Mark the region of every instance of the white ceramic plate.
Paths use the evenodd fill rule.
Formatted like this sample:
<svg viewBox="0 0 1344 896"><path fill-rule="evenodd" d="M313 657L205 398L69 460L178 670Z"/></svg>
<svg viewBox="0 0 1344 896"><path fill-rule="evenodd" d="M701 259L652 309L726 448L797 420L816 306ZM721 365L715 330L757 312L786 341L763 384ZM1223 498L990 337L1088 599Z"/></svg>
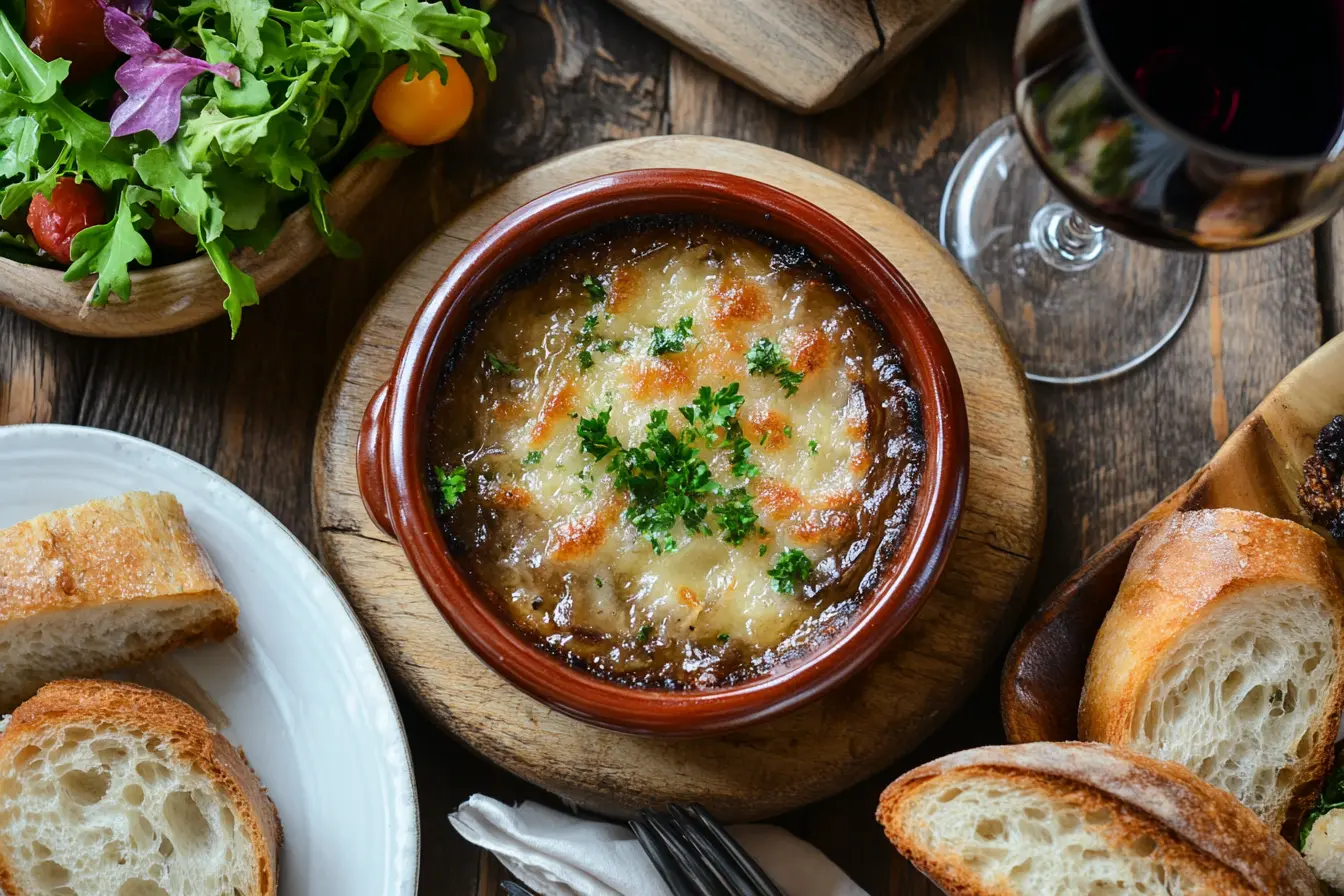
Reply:
<svg viewBox="0 0 1344 896"><path fill-rule="evenodd" d="M179 499L193 529L241 607L239 634L226 643L176 652L172 657L227 719L221 733L242 749L277 804L285 834L280 860L280 896L415 896L418 868L418 815L406 737L387 680L366 638L336 585L288 530L246 494L210 470L157 445L103 430L53 425L0 427L0 529L41 513L132 490L169 491Z"/></svg>

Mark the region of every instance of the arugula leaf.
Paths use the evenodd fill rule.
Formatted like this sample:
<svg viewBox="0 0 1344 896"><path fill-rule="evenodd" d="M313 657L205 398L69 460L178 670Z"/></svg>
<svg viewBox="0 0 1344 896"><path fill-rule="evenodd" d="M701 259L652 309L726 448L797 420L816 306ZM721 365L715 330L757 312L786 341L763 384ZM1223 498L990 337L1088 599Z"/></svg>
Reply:
<svg viewBox="0 0 1344 896"><path fill-rule="evenodd" d="M228 293L222 304L228 314L231 328L231 337L236 337L241 321L242 308L259 304L260 299L253 278L234 265L229 256L234 246L228 237L222 236L215 240L206 242L202 245L219 275L228 287Z"/></svg>
<svg viewBox="0 0 1344 896"><path fill-rule="evenodd" d="M796 585L806 580L812 574L812 562L800 549L790 548L777 555L775 563L767 573L772 579L773 589L779 593L794 594Z"/></svg>
<svg viewBox="0 0 1344 896"><path fill-rule="evenodd" d="M466 492L466 469L463 465L448 471L436 465L433 469L443 503L446 508L452 508L458 503L460 496Z"/></svg>
<svg viewBox="0 0 1344 896"><path fill-rule="evenodd" d="M134 262L147 266L152 259L151 249L138 230L149 226L149 215L131 200L132 192L130 187L122 189L115 214L109 222L85 228L76 235L71 245L72 261L62 278L68 283L96 272L98 278L89 296L89 305L100 306L107 304L109 294L114 293L129 302L131 287L128 266Z"/></svg>
<svg viewBox="0 0 1344 896"><path fill-rule="evenodd" d="M0 130L0 145L4 145L4 150L0 154L0 178L19 176L26 176L38 162L38 152L40 141L40 132L37 120L24 114L9 120Z"/></svg>
<svg viewBox="0 0 1344 896"><path fill-rule="evenodd" d="M319 174L313 173L308 179L309 205L311 216L318 233L322 235L329 249L335 257L348 259L359 258L363 251L357 242L334 226L327 210L324 197L327 190L327 184Z"/></svg>
<svg viewBox="0 0 1344 896"><path fill-rule="evenodd" d="M44 60L31 50L5 15L0 14L0 59L4 60L4 70L12 74L20 89L17 94L31 103L43 103L55 96L69 72L70 63L62 57L52 61Z"/></svg>
<svg viewBox="0 0 1344 896"><path fill-rule="evenodd" d="M173 220L187 232L198 236L202 242L208 242L219 238L223 232L225 218L217 200L213 200L207 192L203 177L198 174L189 174L182 169L168 149L161 145L153 148L135 158L134 167L142 183L159 192L161 198L158 204L160 214Z"/></svg>
<svg viewBox="0 0 1344 896"><path fill-rule="evenodd" d="M658 356L669 353L680 352L684 350L686 341L691 335L693 321L692 317L681 317L674 330L669 331L660 326L653 326L649 350L649 356Z"/></svg>
<svg viewBox="0 0 1344 896"><path fill-rule="evenodd" d="M267 0L211 0L217 7L228 16L231 34L244 62L250 67L257 65L261 58L263 50L261 27L266 20L271 7Z"/></svg>

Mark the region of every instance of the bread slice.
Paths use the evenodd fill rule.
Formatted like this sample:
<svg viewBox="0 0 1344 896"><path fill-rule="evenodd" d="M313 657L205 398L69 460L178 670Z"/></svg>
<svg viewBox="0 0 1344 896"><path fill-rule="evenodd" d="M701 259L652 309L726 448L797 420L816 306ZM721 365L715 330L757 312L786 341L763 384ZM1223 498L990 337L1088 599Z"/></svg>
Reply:
<svg viewBox="0 0 1344 896"><path fill-rule="evenodd" d="M1307 836L1303 851L1306 860L1320 879L1336 891L1344 894L1344 809L1334 809L1316 820Z"/></svg>
<svg viewBox="0 0 1344 896"><path fill-rule="evenodd" d="M237 630L238 605L223 587L209 559L194 538L179 502L170 494L131 493L47 514L0 531L0 712L9 711L47 682L62 678L98 675L188 644L226 638Z"/></svg>
<svg viewBox="0 0 1344 896"><path fill-rule="evenodd" d="M15 711L0 740L0 889L11 896L60 893L64 896L271 896L277 892L277 853L281 835L277 811L243 757L188 705L162 692L118 682L76 680L51 683Z"/></svg>
<svg viewBox="0 0 1344 896"><path fill-rule="evenodd" d="M903 855L951 896L1044 896L1048 894L1180 894L1184 896L1319 896L1322 892L1307 863L1289 844L1231 796L1202 781L1180 766L1107 745L1037 743L972 749L928 763L905 774L883 792L877 814L889 839Z"/></svg>
<svg viewBox="0 0 1344 896"><path fill-rule="evenodd" d="M1176 761L1240 799L1273 828L1290 832L1310 805L1331 765L1344 695L1340 656L1344 637L1344 596L1321 537L1298 524L1247 511L1221 509L1175 514L1145 534L1136 548L1115 602L1102 624L1089 657L1079 715L1080 738L1130 747L1151 756Z"/></svg>

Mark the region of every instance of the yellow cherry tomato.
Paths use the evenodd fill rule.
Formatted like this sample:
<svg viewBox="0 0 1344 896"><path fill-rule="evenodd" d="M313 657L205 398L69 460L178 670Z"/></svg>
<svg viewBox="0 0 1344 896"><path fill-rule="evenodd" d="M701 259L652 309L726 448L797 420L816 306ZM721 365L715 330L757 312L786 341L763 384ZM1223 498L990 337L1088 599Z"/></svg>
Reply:
<svg viewBox="0 0 1344 896"><path fill-rule="evenodd" d="M446 84L436 71L407 82L407 65L402 65L386 76L377 89L372 104L374 113L384 129L394 138L409 145L422 146L443 142L453 137L467 121L473 107L473 89L469 78L456 58L445 56L443 60L449 72Z"/></svg>

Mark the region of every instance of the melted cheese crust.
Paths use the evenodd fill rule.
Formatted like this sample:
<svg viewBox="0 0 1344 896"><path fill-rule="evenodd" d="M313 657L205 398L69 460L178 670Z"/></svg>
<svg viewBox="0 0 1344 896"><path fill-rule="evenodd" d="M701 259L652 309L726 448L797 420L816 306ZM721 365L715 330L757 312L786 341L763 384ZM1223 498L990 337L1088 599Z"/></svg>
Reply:
<svg viewBox="0 0 1344 896"><path fill-rule="evenodd" d="M443 520L462 565L522 631L574 664L635 686L702 687L742 680L801 654L844 624L876 581L882 563L896 548L919 483L924 458L916 401L894 349L820 266L746 235L695 219L655 219L561 246L499 292L463 340L438 401L429 444L434 465L468 468L468 491ZM659 554L623 515L630 498L580 443L577 420L610 408L609 432L627 447L640 443L652 410L666 409L674 431L685 424L676 408L690 404L701 385L716 390L733 382L745 398L738 415L759 475L747 481L732 475L728 451L697 443L718 484L747 487L766 533L733 547L721 539L713 512L707 517L716 535L688 535L680 523L673 532L678 549ZM746 351L761 337L774 341L792 369L805 374L796 395L789 396L773 376L748 373ZM768 573L781 550L803 550L815 570L795 595L778 592ZM652 357L649 349L655 325L671 331L687 316L694 322L684 350ZM604 286L606 301L596 303L582 283L590 275ZM499 372L490 357L518 367L518 373ZM579 356L586 346L593 363L584 368ZM598 321L582 336L589 314Z"/></svg>

